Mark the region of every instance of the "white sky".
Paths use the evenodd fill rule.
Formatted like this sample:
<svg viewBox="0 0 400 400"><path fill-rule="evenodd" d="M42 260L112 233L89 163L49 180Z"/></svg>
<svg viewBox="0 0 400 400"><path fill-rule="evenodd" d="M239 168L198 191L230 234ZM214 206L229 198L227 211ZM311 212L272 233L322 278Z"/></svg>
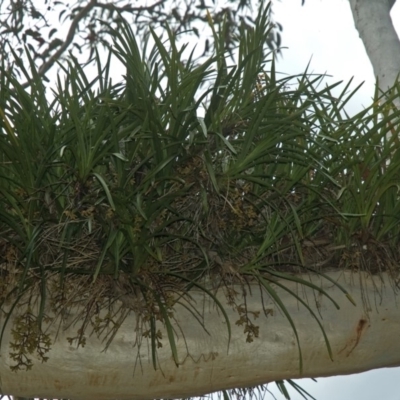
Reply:
<svg viewBox="0 0 400 400"><path fill-rule="evenodd" d="M348 0L306 0L305 5L301 7L301 0L273 0L274 19L283 25L282 40L282 45L287 47L277 65L277 70L291 75L303 72L310 61L310 72L332 74L331 83L342 80L346 83L354 76L352 87L355 88L361 82L366 81L346 109L351 114L358 112L365 106L369 105L374 92L374 77L371 65L354 25ZM393 400L400 400L399 386L400 378L400 368L387 368L354 375L318 379L318 383L306 379L297 381L300 385L318 400L374 400L378 399ZM400 1L392 9L392 18L398 33L400 32ZM298 400L303 399L300 395L294 393L292 400ZM277 399L283 399L283 395L277 395ZM268 389L274 388L272 383Z"/></svg>
<svg viewBox="0 0 400 400"><path fill-rule="evenodd" d="M374 92L374 77L372 67L364 49L362 42L355 28L348 0L306 0L305 5L301 7L301 0L284 0L280 1L274 0L273 4L274 18L283 25L282 45L288 49L283 50L283 58L277 63L277 70L284 71L290 74L300 73L306 69L308 63L310 63L310 71L321 74L325 73L333 77L329 80L331 83L343 80L345 84L354 76L352 87L354 88L361 83L365 82L363 86L355 96L348 107L348 112L356 112L369 104ZM397 18L400 27L400 7L398 7Z"/></svg>

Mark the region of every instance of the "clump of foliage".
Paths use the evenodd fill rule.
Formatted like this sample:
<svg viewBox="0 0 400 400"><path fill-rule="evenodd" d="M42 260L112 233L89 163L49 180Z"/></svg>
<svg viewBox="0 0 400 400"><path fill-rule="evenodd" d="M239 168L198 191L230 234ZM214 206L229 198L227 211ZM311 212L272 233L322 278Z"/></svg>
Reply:
<svg viewBox="0 0 400 400"><path fill-rule="evenodd" d="M105 63L96 55L98 74L91 80L77 61L72 60L60 75L51 101L29 53L30 69L15 57L30 86L27 90L3 63L0 75L0 304L5 314L19 305L20 298L37 306L38 335L49 308L62 316L73 300L83 303L82 324L77 337L69 340L83 346L88 324L100 335L110 324L117 330L125 317L109 306L117 303L124 314L134 310L148 325L142 336L152 338L154 366L157 348L162 345L157 323L165 324L174 359L178 361L171 321L174 305L194 289L204 291L228 318L214 291L224 287L235 302L230 287L255 282L276 302L297 332L291 318L274 288L290 280L322 290L297 275L307 270L323 275L330 268L348 268L376 273L390 270L396 280L400 231L399 173L398 128L392 122L399 114L390 107L390 100L380 104L378 93L372 106L350 118L343 109L350 96L347 85L338 98L332 95L333 85L318 89L322 77L305 74L294 77L278 77L272 55L262 46L269 32L268 7L260 12L254 28L243 24L233 64L224 42L224 27L218 33L209 17L216 52L202 63L193 62L193 52L186 56L187 47L177 48L174 34L170 30L165 42L152 31L153 47L140 50L128 23L113 32L115 42ZM257 340L258 329L246 309L237 305L238 323L243 326L245 341ZM112 85L110 66L112 54L126 65L125 82ZM106 306L111 311L104 317L97 312ZM23 332L16 332L16 337L25 337Z"/></svg>

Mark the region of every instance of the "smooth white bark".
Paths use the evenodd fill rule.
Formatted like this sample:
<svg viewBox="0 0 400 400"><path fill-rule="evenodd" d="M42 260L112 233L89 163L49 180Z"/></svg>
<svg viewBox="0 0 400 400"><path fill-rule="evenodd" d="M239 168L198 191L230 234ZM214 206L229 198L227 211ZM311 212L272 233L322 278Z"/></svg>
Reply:
<svg viewBox="0 0 400 400"><path fill-rule="evenodd" d="M321 321L329 338L333 353L333 362L329 359L324 340L318 325L307 310L290 295L277 288L278 292L294 320L300 338L304 367L300 375L298 351L293 330L285 317L265 293L263 297L265 308L273 310L268 316L263 315L259 287L254 285L246 300L248 311L260 311L260 318L251 320L259 327L259 337L251 343L246 343L243 327L235 324L239 317L237 312L228 305L224 294L219 290L218 297L227 309L232 327L232 336L229 348L226 323L220 311L200 292L193 292L193 301L203 317L208 334L184 307L178 305L175 311L176 321L175 326L180 366L176 367L173 360L166 333L163 328L163 347L158 350L159 370L153 368L149 343L144 338L139 350L135 344L136 336L136 317L132 315L126 319L107 351L103 351L105 344L94 335L88 338L85 348L80 348L69 344L66 338L76 336L77 325L67 328L62 326L49 354L50 360L46 363L35 362L33 369L27 372L11 372L10 367L9 347L11 324L7 326L1 349L0 367L1 393L30 397L45 397L79 399L131 399L177 398L202 394L226 388L251 386L282 379L305 377L316 377L355 373L375 368L400 365L400 311L398 305L398 296L388 276L372 277L363 273L331 272L330 276L342 284L356 301L357 306L353 306L342 292L329 282L314 276L307 278L320 285L337 301L341 308L337 310L329 300L317 293L291 283L286 284L309 303L315 312L321 315ZM58 325L48 328L54 338ZM244 303L240 297L235 301L238 305Z"/></svg>
<svg viewBox="0 0 400 400"><path fill-rule="evenodd" d="M372 64L375 76L379 79L379 86L382 91L385 91L392 87L397 79L400 72L400 42L394 27L390 15L390 11L396 0L349 0L355 25L364 44L368 56ZM338 29L340 29L340 23L338 23Z"/></svg>

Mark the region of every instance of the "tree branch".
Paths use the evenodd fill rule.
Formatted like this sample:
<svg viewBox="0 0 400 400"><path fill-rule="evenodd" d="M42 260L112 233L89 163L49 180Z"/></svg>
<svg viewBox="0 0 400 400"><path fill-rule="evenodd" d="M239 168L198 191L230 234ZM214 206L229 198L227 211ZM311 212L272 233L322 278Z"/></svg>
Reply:
<svg viewBox="0 0 400 400"><path fill-rule="evenodd" d="M65 51L74 39L76 30L80 21L90 12L97 3L97 0L91 0L85 7L80 10L78 14L74 17L65 40L57 51L45 62L41 66L38 71L38 76L44 76L47 71L49 70ZM24 88L29 87L31 84L30 80L21 85Z"/></svg>
<svg viewBox="0 0 400 400"><path fill-rule="evenodd" d="M105 400L110 398L144 400L163 398L185 398L228 388L254 386L278 380L357 373L374 368L398 366L400 362L400 343L398 339L400 316L398 306L399 296L387 272L375 277L365 272L338 271L325 273L332 281L336 282L358 302L353 306L341 289L321 277L305 274L297 277L308 281L332 297L341 309L337 309L327 297L309 287L300 287L296 281L284 281L287 291L278 286L274 289L294 322L300 342L303 358L303 370L300 371L298 350L293 329L282 311L272 297L260 293L258 284L251 285L245 299L242 286L231 286L235 295L233 307L222 288L213 293L223 306L231 325L230 336L225 320L213 300L200 291L193 291L174 306L173 330L176 334L175 341L179 367L174 362L166 328L161 322L157 326L164 345L157 349L157 370L154 366L150 340L145 339L142 330L138 328L137 315L133 311L125 318L105 351L105 330L100 336L92 335L86 346L71 345L68 339L76 336L77 326L65 321L61 330L57 322L46 325L46 332L54 338L47 363L38 362L28 371L13 372L10 368L10 344L13 340L11 322L6 325L0 355L5 362L0 363L3 392L27 397L85 399ZM252 341L246 342L246 327L250 324L260 334ZM245 302L250 313L244 324L235 323L244 314L239 306ZM69 309L68 321L78 321L79 309L75 306ZM331 347L333 360L331 360L320 327L324 328ZM197 323L193 315L194 309L202 316ZM298 299L311 308L314 316L302 305ZM253 316L260 311L259 319ZM55 384L61 381L56 390L55 396Z"/></svg>
<svg viewBox="0 0 400 400"><path fill-rule="evenodd" d="M122 7L118 7L114 5L116 4L110 3L97 3L96 6L97 7L105 9L114 11L127 12L151 11L157 7L165 2L165 0L159 0L159 1L150 6L145 6L133 7L129 5L128 4Z"/></svg>
<svg viewBox="0 0 400 400"><path fill-rule="evenodd" d="M63 53L68 47L71 43L75 36L75 32L77 28L79 23L90 11L97 3L97 0L90 0L90 2L83 8L81 10L74 18L72 22L65 41L55 53L40 67L38 72L41 76L45 74L60 57Z"/></svg>
<svg viewBox="0 0 400 400"><path fill-rule="evenodd" d="M45 74L54 64L61 56L69 46L73 40L75 36L76 30L81 20L95 7L116 11L125 12L136 12L151 11L158 6L164 3L166 0L160 0L150 6L144 6L134 7L127 5L123 7L118 7L111 3L108 4L100 3L96 0L90 0L86 6L80 10L78 14L74 17L65 40L56 52L45 62L41 66L38 71L38 76L44 76ZM31 85L31 82L27 81L21 86L25 88Z"/></svg>

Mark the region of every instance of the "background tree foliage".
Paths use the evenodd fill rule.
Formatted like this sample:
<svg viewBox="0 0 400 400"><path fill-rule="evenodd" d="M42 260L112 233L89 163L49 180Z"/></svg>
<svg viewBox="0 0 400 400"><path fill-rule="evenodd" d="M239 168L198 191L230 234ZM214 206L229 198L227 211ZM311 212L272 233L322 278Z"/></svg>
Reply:
<svg viewBox="0 0 400 400"><path fill-rule="evenodd" d="M112 30L118 26L123 18L129 21L135 33L144 39L149 33L149 28L166 30L167 25L178 39L180 35L201 37L207 22L207 12L211 16L215 24L220 24L224 21L225 31L224 44L230 53L238 43L239 27L243 24L254 27L254 5L258 8L258 2L254 3L250 0L232 0L221 6L216 4L214 0L185 0L174 2L163 0L145 2L117 1L79 0L72 4L70 2L45 0L36 1L28 0L0 0L0 48L4 55L9 54L9 46L22 56L25 46L29 49L36 64L40 75L44 75L62 57L70 53L75 55L87 53L87 60L92 60L96 48L108 46L112 41ZM266 39L270 48L279 47L281 39L280 32L282 27L275 23ZM212 43L211 37L206 37L202 42L204 56L210 54ZM61 31L60 26L68 29L67 34ZM10 65L14 65L12 58L8 58Z"/></svg>

